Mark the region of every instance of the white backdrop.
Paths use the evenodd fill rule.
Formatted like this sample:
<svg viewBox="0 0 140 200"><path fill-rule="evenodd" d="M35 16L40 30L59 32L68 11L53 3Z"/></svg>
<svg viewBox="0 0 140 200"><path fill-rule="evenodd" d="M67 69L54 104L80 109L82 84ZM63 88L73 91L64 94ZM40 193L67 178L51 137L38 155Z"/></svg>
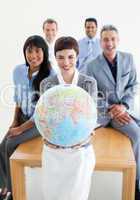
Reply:
<svg viewBox="0 0 140 200"><path fill-rule="evenodd" d="M99 29L105 24L114 24L119 29L120 35L120 49L130 52L134 55L135 62L137 67L138 75L140 74L140 25L140 16L138 0L119 0L115 1L111 0L76 0L37 0L0 0L0 139L6 131L11 121L13 106L9 107L2 101L4 96L6 100L11 102L12 97L11 88L4 90L11 83L12 71L14 66L24 61L23 57L22 48L25 40L29 35L38 34L42 35L42 24L45 19L49 17L56 19L59 25L59 35L70 35L78 39L84 36L84 20L88 17L93 17L97 18L99 25ZM98 199L119 200L121 196L119 192L121 187L120 180L115 179L114 175L109 176L108 173L106 179L102 172L98 177L94 177L95 185L95 195L97 193ZM109 184L107 182L112 179ZM115 184L111 184L113 180ZM31 182L28 179L27 182ZM38 179L40 175L36 178Z"/></svg>
<svg viewBox="0 0 140 200"><path fill-rule="evenodd" d="M86 17L93 17L97 18L99 25L99 29L105 24L113 24L119 29L120 35L120 49L133 53L135 61L137 66L137 70L139 71L140 60L139 56L140 40L140 27L139 23L140 15L138 3L138 0L122 0L115 1L109 0L104 1L100 0L95 1L95 0L78 1L74 0L69 1L63 0L55 1L57 0L26 0L22 1L18 0L0 0L0 45L0 113L0 117L2 122L0 128L0 136L6 130L11 118L12 109L3 103L3 89L6 85L11 83L11 77L12 71L15 65L24 62L23 56L22 49L25 39L29 36L34 34L38 34L42 35L42 23L46 18L51 17L57 20L59 25L59 35L69 35L73 36L78 39L84 36L84 21ZM6 93L6 101L10 101L12 95L9 88Z"/></svg>

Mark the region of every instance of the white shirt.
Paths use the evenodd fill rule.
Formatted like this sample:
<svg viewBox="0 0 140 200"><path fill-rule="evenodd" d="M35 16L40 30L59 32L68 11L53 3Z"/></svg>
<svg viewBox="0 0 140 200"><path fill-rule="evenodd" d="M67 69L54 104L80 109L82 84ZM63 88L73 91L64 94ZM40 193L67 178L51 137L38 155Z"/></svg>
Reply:
<svg viewBox="0 0 140 200"><path fill-rule="evenodd" d="M78 79L79 73L77 69L75 69L75 71L73 79L71 84L76 85L78 84ZM60 71L57 73L57 77L60 84L67 84L64 80L62 75Z"/></svg>
<svg viewBox="0 0 140 200"><path fill-rule="evenodd" d="M54 49L55 41L51 43L49 43L46 39L47 46L48 44L49 52L49 60L52 67L57 74L59 70L59 68L56 61L54 53Z"/></svg>
<svg viewBox="0 0 140 200"><path fill-rule="evenodd" d="M95 37L91 39L87 37L84 38L78 41L79 49L79 53L78 58L77 67L79 71L84 72L84 71L86 67L89 62L97 57L102 51L100 44L100 40L99 39ZM90 50L89 47L89 43L90 45Z"/></svg>

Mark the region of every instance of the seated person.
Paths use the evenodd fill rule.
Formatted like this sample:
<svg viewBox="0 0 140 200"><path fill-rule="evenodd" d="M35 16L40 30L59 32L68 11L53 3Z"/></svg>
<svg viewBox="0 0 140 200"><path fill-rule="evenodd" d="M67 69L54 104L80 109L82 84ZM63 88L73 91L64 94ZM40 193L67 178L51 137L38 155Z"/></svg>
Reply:
<svg viewBox="0 0 140 200"><path fill-rule="evenodd" d="M95 159L94 152L92 146L88 140L85 146L84 144L75 150L72 146L70 149L64 148L66 149L61 148L61 145L58 149L54 144L49 145L48 142L43 148L42 165L43 173L43 191L44 199L50 200L54 199L61 200L67 200L65 199L74 200L87 200L88 198L91 181L91 177L95 164ZM96 104L97 91L95 79L89 77L85 75L78 72L76 68L76 63L79 50L77 42L74 38L70 37L61 37L56 41L55 46L55 54L57 63L61 72L56 75L45 79L41 82L40 86L40 90L42 93L50 88L59 84L71 84L76 85L82 88L88 92L92 97Z"/></svg>
<svg viewBox="0 0 140 200"><path fill-rule="evenodd" d="M99 108L99 120L98 122L105 126L109 125L126 135L131 139L133 147L135 157L137 165L136 186L136 200L140 200L140 120L134 111L134 99L138 84L137 83L137 76L135 67L133 57L130 53L120 52L122 51L117 51L117 47L119 43L119 36L117 28L111 25L107 25L102 28L101 33L101 45L103 50L102 54L88 64L86 73L90 76L95 78L97 81L97 86L99 91L101 103L98 108ZM103 110L103 105L104 107L104 113Z"/></svg>
<svg viewBox="0 0 140 200"><path fill-rule="evenodd" d="M15 150L19 144L32 139L32 138L40 136L40 135L34 123L33 118L34 108L37 101L39 97L38 92L39 94L40 83L43 79L53 73L53 69L52 71L48 58L48 48L43 38L35 35L30 37L26 40L23 48L25 60L25 64L18 65L14 70L13 75L14 82L15 86L15 94L14 99L16 104L15 107L14 119L7 133L2 141L0 145L0 185L1 191L0 196L0 200L5 199L7 194L12 191L11 185L10 166L9 159L12 154ZM11 194L8 198L9 200L13 198Z"/></svg>

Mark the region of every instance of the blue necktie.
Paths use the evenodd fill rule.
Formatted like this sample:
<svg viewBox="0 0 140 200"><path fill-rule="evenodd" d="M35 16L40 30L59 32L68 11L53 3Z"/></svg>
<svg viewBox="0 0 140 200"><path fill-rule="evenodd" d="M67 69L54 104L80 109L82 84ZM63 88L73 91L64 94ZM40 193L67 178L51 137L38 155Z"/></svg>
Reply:
<svg viewBox="0 0 140 200"><path fill-rule="evenodd" d="M88 59L91 59L93 55L93 42L94 41L90 40L88 42Z"/></svg>

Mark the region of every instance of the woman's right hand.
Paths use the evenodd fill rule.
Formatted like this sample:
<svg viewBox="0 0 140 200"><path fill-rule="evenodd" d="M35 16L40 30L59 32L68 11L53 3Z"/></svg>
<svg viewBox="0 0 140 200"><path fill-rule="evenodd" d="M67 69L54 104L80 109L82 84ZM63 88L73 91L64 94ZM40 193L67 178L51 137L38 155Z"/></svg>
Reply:
<svg viewBox="0 0 140 200"><path fill-rule="evenodd" d="M8 137L10 134L10 130L13 128L15 128L19 126L19 123L16 121L12 121L14 122L10 125L6 135Z"/></svg>
<svg viewBox="0 0 140 200"><path fill-rule="evenodd" d="M12 128L14 128L18 126L19 126L19 125L18 121L13 121L9 128L9 130Z"/></svg>

